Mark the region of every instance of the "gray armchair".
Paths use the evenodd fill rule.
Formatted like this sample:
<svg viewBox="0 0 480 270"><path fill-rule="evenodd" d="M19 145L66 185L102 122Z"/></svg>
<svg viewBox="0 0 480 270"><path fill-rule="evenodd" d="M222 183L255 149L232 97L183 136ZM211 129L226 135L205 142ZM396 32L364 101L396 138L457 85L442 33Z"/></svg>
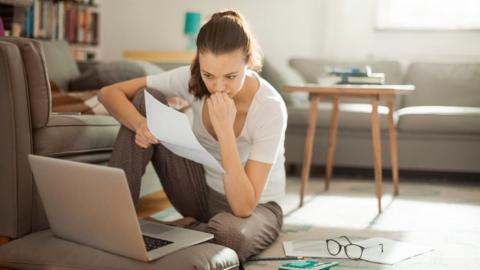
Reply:
<svg viewBox="0 0 480 270"><path fill-rule="evenodd" d="M162 258L152 263L140 262L56 238L51 232L39 197L34 184L27 159L29 153L91 163L104 163L108 160L119 125L111 116L60 114L51 112L51 96L48 73L42 45L39 41L21 38L0 38L0 150L0 226L0 267L19 269L95 269L99 268L120 269L217 269L238 268L238 259L234 251L225 247L209 243L194 246ZM7 238L11 241L2 245L2 240Z"/></svg>

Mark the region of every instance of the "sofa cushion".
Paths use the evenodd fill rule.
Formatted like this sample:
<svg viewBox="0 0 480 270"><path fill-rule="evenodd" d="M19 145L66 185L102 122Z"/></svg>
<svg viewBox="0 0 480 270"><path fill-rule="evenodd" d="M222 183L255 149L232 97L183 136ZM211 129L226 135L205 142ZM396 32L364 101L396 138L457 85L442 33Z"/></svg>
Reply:
<svg viewBox="0 0 480 270"><path fill-rule="evenodd" d="M338 129L360 129L371 130L371 104L339 103L339 110ZM306 102L287 107L288 113L288 126L303 126L306 130L308 126L309 112L310 103ZM333 106L331 102L320 102L318 107L317 122L317 127L329 128L330 126L331 111ZM381 126L382 130L388 129L387 121L388 111L388 107L383 106L379 106L378 111L380 116Z"/></svg>
<svg viewBox="0 0 480 270"><path fill-rule="evenodd" d="M435 106L461 106L480 107L480 63L421 63L412 63L409 67L405 79L405 83L415 85L416 89L413 93L404 97L403 107L432 105Z"/></svg>
<svg viewBox="0 0 480 270"><path fill-rule="evenodd" d="M285 92L284 87L290 84L301 84L306 82L303 79L291 72L283 72L269 61L265 58L263 65L260 75L276 89L280 94L284 100L287 105L291 105L299 103L308 100L308 93L289 93Z"/></svg>
<svg viewBox="0 0 480 270"><path fill-rule="evenodd" d="M142 61L130 61L122 60L120 61L116 61L101 63L98 64L86 71L79 76L71 79L68 84L68 90L74 91L90 89L99 89L105 86L143 76L161 73L164 70L150 63Z"/></svg>
<svg viewBox="0 0 480 270"><path fill-rule="evenodd" d="M131 270L138 269L236 269L239 263L236 253L231 249L218 245L210 243L205 243L189 247L168 255L152 262L147 263L109 253L55 237L50 230L43 231L31 234L0 247L0 266L18 269L109 269L119 269Z"/></svg>
<svg viewBox="0 0 480 270"><path fill-rule="evenodd" d="M79 76L80 72L67 42L63 40L57 40L55 41L43 41L41 42L45 56L45 62L47 67L47 71L49 79L56 82L62 89L68 89L68 81Z"/></svg>
<svg viewBox="0 0 480 270"><path fill-rule="evenodd" d="M371 67L373 72L380 72L385 73L385 79L387 84L401 84L403 80L400 62L394 61L385 61L363 60L343 60L321 59L299 58L293 58L289 60L289 65L302 76L305 81L309 83L318 83L318 78L322 76L326 76L326 67L362 67L367 65ZM365 104L366 101L358 98L344 97L343 100L350 103L356 103ZM400 106L400 99L397 97L395 104L396 109ZM381 99L379 104L386 105L385 99Z"/></svg>
<svg viewBox="0 0 480 270"><path fill-rule="evenodd" d="M320 59L298 58L291 58L288 64L294 69L309 83L318 83L318 76L326 76L325 68L333 66L336 67L362 67L368 65L371 67L373 72L380 72L385 73L386 84L402 84L402 75L400 62L394 61L385 61L363 60L342 60Z"/></svg>
<svg viewBox="0 0 480 270"><path fill-rule="evenodd" d="M398 124L399 131L430 132L455 133L480 134L480 107L465 107L443 106L414 106L403 108L397 111L397 115L399 119Z"/></svg>
<svg viewBox="0 0 480 270"><path fill-rule="evenodd" d="M101 151L111 150L114 141L120 125L113 117L102 115L90 115L58 114L52 113L50 118L46 126L42 128L34 130L34 153L40 155L61 157L62 156L74 154L82 154L93 153Z"/></svg>

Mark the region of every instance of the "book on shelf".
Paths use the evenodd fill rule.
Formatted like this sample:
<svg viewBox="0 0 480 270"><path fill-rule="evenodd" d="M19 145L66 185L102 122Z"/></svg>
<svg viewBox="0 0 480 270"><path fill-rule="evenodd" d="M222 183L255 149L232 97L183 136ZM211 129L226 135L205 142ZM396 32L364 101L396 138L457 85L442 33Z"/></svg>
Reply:
<svg viewBox="0 0 480 270"><path fill-rule="evenodd" d="M83 2L66 0L62 1L34 0L33 4L26 14L27 18L25 24L25 36L30 38L49 39L65 39L72 43L95 45L98 41L99 14L94 4L86 4Z"/></svg>
<svg viewBox="0 0 480 270"><path fill-rule="evenodd" d="M325 68L325 72L330 75L335 76L356 76L360 77L369 76L372 72L371 68L370 66L358 67L332 67L328 66L326 67Z"/></svg>
<svg viewBox="0 0 480 270"><path fill-rule="evenodd" d="M34 0L32 6L27 10L24 31L24 37L48 40L66 40L68 43L76 46L76 50L80 50L80 46L89 46L93 47L98 45L99 14L97 5L91 0Z"/></svg>
<svg viewBox="0 0 480 270"><path fill-rule="evenodd" d="M368 76L348 76L346 82L348 84L385 84L385 77L384 73L372 73Z"/></svg>

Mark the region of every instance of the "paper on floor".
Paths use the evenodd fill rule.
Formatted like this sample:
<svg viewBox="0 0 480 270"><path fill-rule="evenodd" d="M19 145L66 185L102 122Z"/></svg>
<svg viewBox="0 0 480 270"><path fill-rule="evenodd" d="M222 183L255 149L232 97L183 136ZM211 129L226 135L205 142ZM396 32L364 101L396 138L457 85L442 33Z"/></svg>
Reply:
<svg viewBox="0 0 480 270"><path fill-rule="evenodd" d="M177 111L156 100L152 95L145 91L145 102L147 118L147 124L149 129L165 147L177 155L189 159L223 173L224 171L222 167L218 161L199 143L192 130L187 116L183 113Z"/></svg>
<svg viewBox="0 0 480 270"><path fill-rule="evenodd" d="M365 247L379 244L383 244L383 252L378 248L365 249L361 259L365 261L386 264L394 264L404 260L434 250L431 248L383 238L371 238L359 241L354 241L354 243ZM333 256L328 253L325 240L297 240L295 241L285 241L283 245L286 256L312 257L327 258L347 258L344 252L344 248L338 255Z"/></svg>

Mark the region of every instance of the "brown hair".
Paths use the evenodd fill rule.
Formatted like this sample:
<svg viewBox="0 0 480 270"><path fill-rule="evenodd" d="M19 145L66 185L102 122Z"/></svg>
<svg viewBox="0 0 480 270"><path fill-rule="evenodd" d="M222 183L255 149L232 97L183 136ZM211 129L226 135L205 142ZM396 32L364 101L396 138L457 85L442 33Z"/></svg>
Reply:
<svg viewBox="0 0 480 270"><path fill-rule="evenodd" d="M205 85L201 76L199 61L199 53L210 52L217 55L234 51L238 49L242 49L244 53L246 63L248 63L250 69L260 71L262 66L262 53L253 36L245 20L241 14L234 10L229 9L224 11L218 12L212 15L210 19L202 26L197 37L196 42L197 50L196 55L191 65L191 78L189 82L189 92L199 99L206 95L209 96L210 94Z"/></svg>

